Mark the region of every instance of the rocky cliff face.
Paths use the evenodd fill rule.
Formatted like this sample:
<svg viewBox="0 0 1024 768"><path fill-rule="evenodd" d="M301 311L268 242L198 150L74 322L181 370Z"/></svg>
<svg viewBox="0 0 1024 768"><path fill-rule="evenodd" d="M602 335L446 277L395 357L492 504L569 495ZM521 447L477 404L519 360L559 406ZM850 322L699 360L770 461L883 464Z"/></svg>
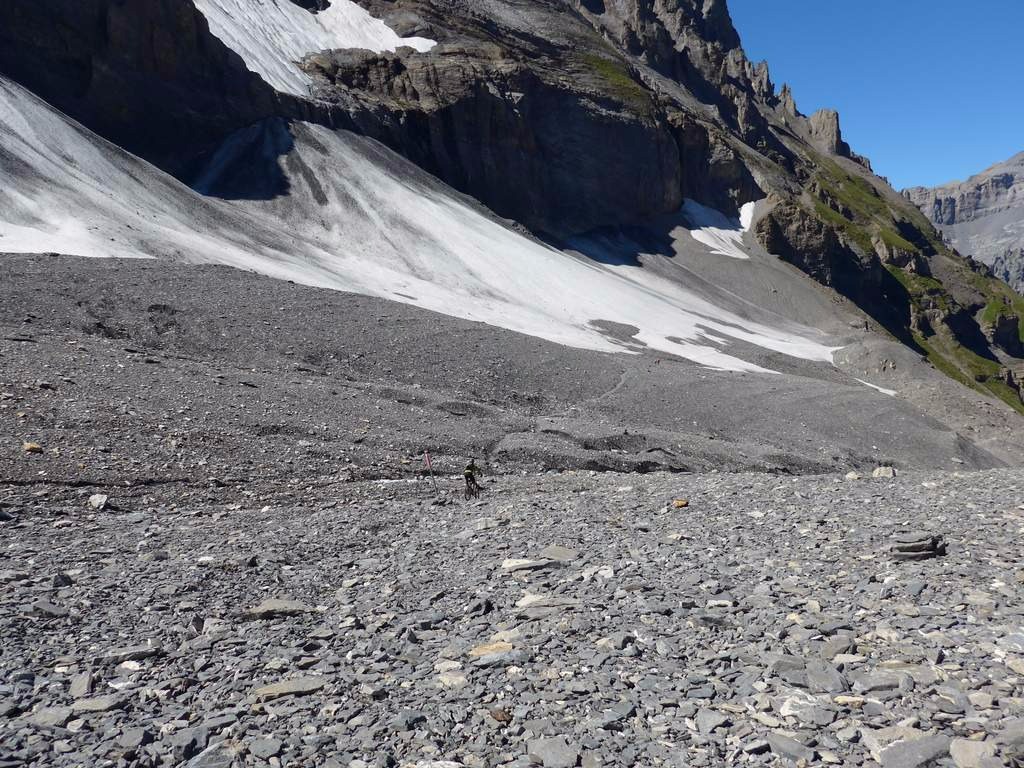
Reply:
<svg viewBox="0 0 1024 768"><path fill-rule="evenodd" d="M771 204L756 233L769 250L855 302L877 322L971 386L997 379L1009 345L984 317L1014 318L1021 314L1003 286L949 250L924 215L880 179L843 139L838 114L826 109L804 117L789 87L777 92L766 64L748 61L723 0L357 0L400 35L427 36L439 44L424 52L401 46L389 54L349 49L310 51L300 64L312 84L306 97L276 92L215 35L190 0L148 0L130 5L116 0L58 0L43 10L27 0L11 0L0 8L0 69L112 141L186 179L234 131L269 115L353 130L379 140L450 185L538 234L560 240L600 227L635 224L677 210L687 197L735 217L743 204L768 197ZM324 13L331 3L291 0L307 13Z"/></svg>
<svg viewBox="0 0 1024 768"><path fill-rule="evenodd" d="M936 226L940 228L951 244L959 251L991 266L996 275L1010 283L1020 292L1024 292L1024 152L1005 162L998 164L962 183L954 183L934 188L915 187L904 191L905 196L921 209Z"/></svg>
<svg viewBox="0 0 1024 768"><path fill-rule="evenodd" d="M0 9L0 70L37 92L54 105L108 139L172 172L185 173L231 132L281 110L283 98L247 68L236 54L209 33L207 21L189 0L165 0L127 3L116 0L55 0L43 4L28 0L7 0Z"/></svg>

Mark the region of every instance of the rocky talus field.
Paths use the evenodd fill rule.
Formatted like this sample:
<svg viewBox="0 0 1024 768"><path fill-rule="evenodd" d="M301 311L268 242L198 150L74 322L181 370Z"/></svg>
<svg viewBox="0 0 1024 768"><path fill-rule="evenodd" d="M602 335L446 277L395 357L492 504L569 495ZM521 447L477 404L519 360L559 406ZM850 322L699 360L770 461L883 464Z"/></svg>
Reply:
<svg viewBox="0 0 1024 768"><path fill-rule="evenodd" d="M455 478L441 477L437 494L428 481L378 481L282 487L271 476L244 487L214 487L185 504L175 486L113 489L99 497L91 487L6 487L2 493L0 766L395 766L673 766L762 765L1001 766L1024 761L1024 630L1019 539L1024 526L1024 474L1015 469L977 473L907 473L894 478L790 477L761 474L522 474L487 478L481 500L465 503Z"/></svg>
<svg viewBox="0 0 1024 768"><path fill-rule="evenodd" d="M998 766L1024 761L1023 470L984 466L992 460L890 398L811 370L773 377L708 372L684 361L587 353L373 299L288 285L233 270L44 256L7 258L0 331L0 768L29 766L518 767L743 765ZM486 471L481 499L465 501L458 471L472 452ZM421 471L424 447L436 458L437 487ZM897 436L866 424L887 420Z"/></svg>

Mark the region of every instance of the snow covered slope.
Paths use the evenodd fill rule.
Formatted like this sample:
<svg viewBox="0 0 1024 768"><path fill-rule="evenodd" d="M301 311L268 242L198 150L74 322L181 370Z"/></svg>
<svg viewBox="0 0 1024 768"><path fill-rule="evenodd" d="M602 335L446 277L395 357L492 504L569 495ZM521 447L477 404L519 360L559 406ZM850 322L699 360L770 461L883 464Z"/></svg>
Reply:
<svg viewBox="0 0 1024 768"><path fill-rule="evenodd" d="M302 283L377 296L587 349L623 352L646 346L727 371L766 372L764 367L742 359L729 348L739 342L804 360L831 362L833 350L821 333L778 317L776 322L752 321L737 304L717 303L684 286L639 267L610 266L550 248L509 229L474 203L375 142L347 133L304 124L269 121L233 137L212 164L203 182L211 189L223 182L238 157L285 171L290 192L270 200L230 201L202 195L97 137L13 83L0 78L0 157L11 182L0 187L0 253L53 251L86 256L154 256L194 262L223 263ZM604 330L609 322L630 327L631 339L614 338Z"/></svg>
<svg viewBox="0 0 1024 768"><path fill-rule="evenodd" d="M192 0L208 21L211 33L241 56L250 70L258 74L277 90L297 95L308 95L310 80L297 63L309 54L329 49L362 48L377 52L392 51L401 46L408 46L421 51L429 50L436 42L422 38L401 38L389 27L350 0L334 0L327 10L314 14L287 0Z"/></svg>

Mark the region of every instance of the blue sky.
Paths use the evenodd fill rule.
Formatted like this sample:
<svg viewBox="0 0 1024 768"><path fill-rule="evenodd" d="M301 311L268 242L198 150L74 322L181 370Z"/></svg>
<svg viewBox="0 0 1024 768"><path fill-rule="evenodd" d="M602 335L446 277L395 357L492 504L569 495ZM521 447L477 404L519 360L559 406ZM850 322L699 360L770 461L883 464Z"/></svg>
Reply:
<svg viewBox="0 0 1024 768"><path fill-rule="evenodd" d="M799 109L807 115L824 106L839 109L844 136L854 150L869 157L878 173L888 177L896 188L917 185L931 186L967 177L1024 150L1024 0L729 0L729 6L749 57L756 62L767 58L775 84L791 83Z"/></svg>

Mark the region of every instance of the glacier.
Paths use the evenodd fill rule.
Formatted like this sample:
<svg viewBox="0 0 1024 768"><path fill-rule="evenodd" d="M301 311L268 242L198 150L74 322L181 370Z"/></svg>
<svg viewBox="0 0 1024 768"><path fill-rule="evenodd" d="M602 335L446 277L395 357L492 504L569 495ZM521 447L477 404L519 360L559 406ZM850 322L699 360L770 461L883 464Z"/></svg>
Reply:
<svg viewBox="0 0 1024 768"><path fill-rule="evenodd" d="M435 41L417 37L402 38L383 22L350 0L333 0L329 8L315 15L287 0L194 0L195 5L207 20L212 34L241 56L247 67L279 91L300 96L308 96L312 80L298 65L307 55L324 50L358 48L379 52L392 51L404 45L424 52L436 45Z"/></svg>
<svg viewBox="0 0 1024 768"><path fill-rule="evenodd" d="M202 194L100 138L11 81L0 79L0 139L15 160L13 181L0 189L0 252L58 252L81 256L158 257L187 262L225 264L304 284L376 296L590 350L636 353L645 347L686 358L713 369L751 373L773 372L729 352L730 339L800 359L831 363L834 350L823 333L779 317L777 323L756 322L677 283L638 267L605 265L582 256L561 251L509 228L485 209L371 139L308 124L269 120L257 130L280 134L277 141L265 141L251 130L238 133L221 154L232 154L231 144L293 146L286 158L270 158L289 172L289 193L270 200L227 200ZM632 338L614 338L602 328L608 321L631 328ZM213 185L222 165L213 165L205 177Z"/></svg>

